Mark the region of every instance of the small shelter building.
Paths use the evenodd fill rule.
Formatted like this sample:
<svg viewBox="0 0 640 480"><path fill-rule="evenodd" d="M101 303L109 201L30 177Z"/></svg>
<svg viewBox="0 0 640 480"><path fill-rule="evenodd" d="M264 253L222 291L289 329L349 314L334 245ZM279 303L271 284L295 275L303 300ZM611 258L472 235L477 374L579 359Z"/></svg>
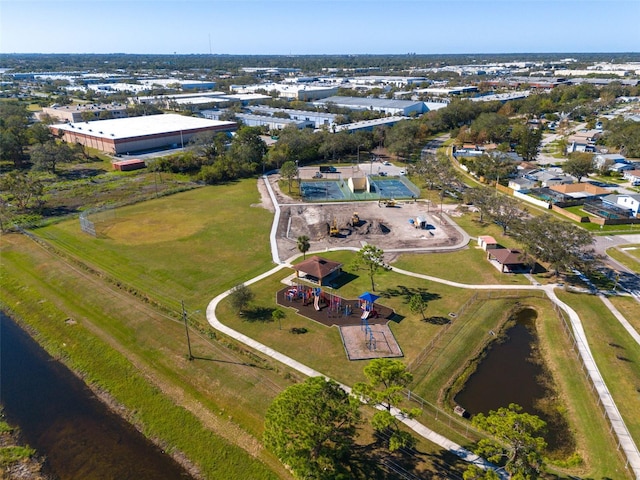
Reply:
<svg viewBox="0 0 640 480"><path fill-rule="evenodd" d="M327 285L333 280L342 274L342 268L343 264L336 262L317 256L313 256L293 266L297 273L298 278L303 278L311 282L316 283L321 286L323 285Z"/></svg>
<svg viewBox="0 0 640 480"><path fill-rule="evenodd" d="M525 271L526 265L523 254L520 250L512 249L514 250L503 248L497 248L489 251L487 256L488 260L497 262L501 272L504 273L516 273Z"/></svg>

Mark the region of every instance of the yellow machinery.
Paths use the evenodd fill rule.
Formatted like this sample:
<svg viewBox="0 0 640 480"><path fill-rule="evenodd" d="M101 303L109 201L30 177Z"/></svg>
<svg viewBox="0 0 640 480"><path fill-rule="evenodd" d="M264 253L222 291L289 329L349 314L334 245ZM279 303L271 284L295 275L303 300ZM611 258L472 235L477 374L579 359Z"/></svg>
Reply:
<svg viewBox="0 0 640 480"><path fill-rule="evenodd" d="M330 236L335 236L339 235L339 230L337 225L337 221L334 217L334 219L330 227L330 228L329 232Z"/></svg>
<svg viewBox="0 0 640 480"><path fill-rule="evenodd" d="M351 224L352 222L352 226L356 227L360 225L360 220L359 216L357 212L354 212L353 214Z"/></svg>
<svg viewBox="0 0 640 480"><path fill-rule="evenodd" d="M384 200L383 199L382 204L386 207L395 207L397 206L397 202L395 199L391 198L392 199Z"/></svg>

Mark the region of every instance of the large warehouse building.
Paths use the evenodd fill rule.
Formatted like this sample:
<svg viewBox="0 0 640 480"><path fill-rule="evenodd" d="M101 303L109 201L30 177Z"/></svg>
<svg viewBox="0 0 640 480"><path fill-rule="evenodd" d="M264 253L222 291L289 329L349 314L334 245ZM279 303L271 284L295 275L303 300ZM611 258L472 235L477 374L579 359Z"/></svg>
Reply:
<svg viewBox="0 0 640 480"><path fill-rule="evenodd" d="M183 146L195 135L202 132L226 132L236 130L237 126L235 122L211 120L174 114L162 114L156 115L96 121L59 124L51 125L50 128L55 135L62 133L62 138L68 143L77 143L109 153L114 154L131 153Z"/></svg>

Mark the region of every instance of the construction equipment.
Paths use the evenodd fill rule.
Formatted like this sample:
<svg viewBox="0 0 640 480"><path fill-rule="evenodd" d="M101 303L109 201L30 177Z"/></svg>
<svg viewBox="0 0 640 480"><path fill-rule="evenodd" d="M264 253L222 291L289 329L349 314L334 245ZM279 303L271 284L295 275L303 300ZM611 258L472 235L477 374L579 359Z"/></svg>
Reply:
<svg viewBox="0 0 640 480"><path fill-rule="evenodd" d="M394 207L398 206L398 204L396 200L392 198L390 198L390 199L382 201L382 205L383 205L386 207Z"/></svg>
<svg viewBox="0 0 640 480"><path fill-rule="evenodd" d="M331 223L329 232L330 236L338 236L339 234L339 230L337 224L337 219L334 218L332 224Z"/></svg>
<svg viewBox="0 0 640 480"><path fill-rule="evenodd" d="M352 216L352 218L351 223L353 227L357 227L359 226L361 221L357 212L354 212Z"/></svg>

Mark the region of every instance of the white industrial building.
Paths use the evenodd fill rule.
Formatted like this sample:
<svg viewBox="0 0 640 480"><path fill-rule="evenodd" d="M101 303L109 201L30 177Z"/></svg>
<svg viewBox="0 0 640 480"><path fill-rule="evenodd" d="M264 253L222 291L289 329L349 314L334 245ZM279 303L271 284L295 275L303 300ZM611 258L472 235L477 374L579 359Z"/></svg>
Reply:
<svg viewBox="0 0 640 480"><path fill-rule="evenodd" d="M319 112L271 107L263 105L249 106L248 109L255 114L267 114L272 116L276 113L286 113L290 119L300 121L313 122L313 125L316 129L324 127L331 128L335 124L336 114L324 112Z"/></svg>
<svg viewBox="0 0 640 480"><path fill-rule="evenodd" d="M262 115L242 113L235 113L234 115L237 120L242 122L245 126L265 126L272 130L280 130L288 126L293 125L299 129L306 128L313 128L313 122L309 121L274 117L267 115ZM227 112L224 110L202 110L201 115L205 118L215 120L219 120L221 115Z"/></svg>
<svg viewBox="0 0 640 480"><path fill-rule="evenodd" d="M424 102L418 101L371 98L336 96L335 96L312 102L313 106L325 107L329 104L344 108L348 108L354 110L372 110L391 115L395 115L408 116L412 114L421 114L426 112L427 108Z"/></svg>
<svg viewBox="0 0 640 480"><path fill-rule="evenodd" d="M54 105L50 107L43 107L42 111L39 116L40 117L47 115L62 122L78 122L90 115L95 121L106 116L113 118L124 118L128 116L126 106L121 104L86 104L82 105Z"/></svg>
<svg viewBox="0 0 640 480"><path fill-rule="evenodd" d="M50 128L54 134L62 134L63 140L69 143L77 143L112 154L130 153L168 148L175 148L183 146L196 134L203 132L233 131L238 127L235 122L211 120L174 114L155 115L85 122L77 122L51 125Z"/></svg>
<svg viewBox="0 0 640 480"><path fill-rule="evenodd" d="M279 97L290 100L310 101L328 97L337 93L339 87L332 85L315 85L304 83L267 83L261 84L242 86L232 86L231 88L234 92L241 93L254 93L258 91L264 91L268 92L277 91Z"/></svg>

